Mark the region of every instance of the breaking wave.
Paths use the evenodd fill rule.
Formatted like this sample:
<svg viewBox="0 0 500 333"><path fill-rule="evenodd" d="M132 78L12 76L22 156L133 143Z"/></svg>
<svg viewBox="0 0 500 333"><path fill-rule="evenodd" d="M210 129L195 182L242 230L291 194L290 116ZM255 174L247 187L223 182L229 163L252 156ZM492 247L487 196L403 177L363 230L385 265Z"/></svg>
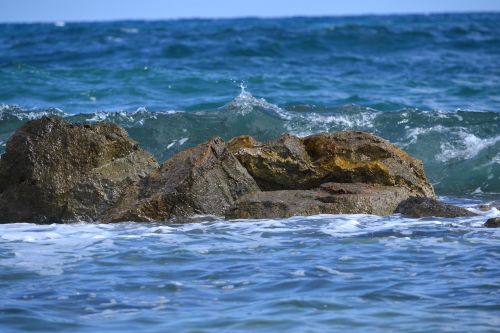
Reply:
<svg viewBox="0 0 500 333"><path fill-rule="evenodd" d="M256 98L242 85L240 94L222 107L198 111L182 111L178 110L148 111L144 106L135 111L105 112L69 114L59 109L36 109L26 110L16 106L4 105L0 107L0 149L5 150L5 143L16 128L26 121L49 115L61 116L72 122L88 122L109 121L125 127L131 136L145 148L153 153L160 162L167 159L178 151L205 141L214 136L220 136L226 139L243 134L249 134L261 140L269 140L286 132L301 136L322 132L332 132L346 130L358 130L370 132L389 140L423 161L427 173L438 193L447 194L500 193L500 114L496 112L487 112L468 110L459 110L452 112L432 111L407 108L392 112L384 112L354 104L344 105L330 108L307 105L287 105L282 107L271 103L262 98Z"/></svg>

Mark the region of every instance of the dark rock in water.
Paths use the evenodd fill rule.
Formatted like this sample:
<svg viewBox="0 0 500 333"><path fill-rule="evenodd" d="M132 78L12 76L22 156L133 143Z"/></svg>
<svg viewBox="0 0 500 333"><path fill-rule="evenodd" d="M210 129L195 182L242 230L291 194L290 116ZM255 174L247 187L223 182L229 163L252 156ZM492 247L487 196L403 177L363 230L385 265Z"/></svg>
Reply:
<svg viewBox="0 0 500 333"><path fill-rule="evenodd" d="M247 171L231 153L222 139L216 138L190 149L180 152L164 163L160 169L153 172L142 182L131 188L130 192L122 198L121 202L113 210L106 219L110 221L121 221L125 220L142 221L165 220L201 214L224 215L225 211L240 197L248 193L261 191Z"/></svg>
<svg viewBox="0 0 500 333"><path fill-rule="evenodd" d="M500 228L500 217L494 217L496 218L491 218L486 221L484 225L485 227L492 228Z"/></svg>
<svg viewBox="0 0 500 333"><path fill-rule="evenodd" d="M286 134L276 140L265 143L260 143L250 139L246 136L233 139L229 143L230 148L238 159L254 178L263 190L270 190L313 189L326 182L379 184L389 186L402 186L414 191L416 196L435 197L434 190L425 175L422 163L397 147L378 137L367 133L359 132L339 132L332 134L324 133L301 138Z"/></svg>
<svg viewBox="0 0 500 333"><path fill-rule="evenodd" d="M493 209L491 208L495 208L499 210L500 210L500 201L496 201L486 204L481 204L475 207L478 209L483 211L487 211Z"/></svg>
<svg viewBox="0 0 500 333"><path fill-rule="evenodd" d="M226 213L226 218L234 219L249 218L283 218L297 215L302 216L320 214L348 214L357 213L381 215L392 214L400 202L415 194L405 187L397 186L386 186L375 184L351 183L326 183L316 189L308 190L285 190L250 193L239 199Z"/></svg>
<svg viewBox="0 0 500 333"><path fill-rule="evenodd" d="M4 223L21 221L43 223L55 223L79 220L91 221L100 219L115 203L125 190L159 166L154 158L147 152L140 149L137 144L129 138L125 130L115 124L75 125L58 118L44 118L31 121L19 128L7 143L5 153L0 160L0 222Z"/></svg>
<svg viewBox="0 0 500 333"><path fill-rule="evenodd" d="M411 217L443 217L447 218L460 217L473 216L478 215L463 208L448 204L443 203L431 198L412 197L399 204L395 212Z"/></svg>

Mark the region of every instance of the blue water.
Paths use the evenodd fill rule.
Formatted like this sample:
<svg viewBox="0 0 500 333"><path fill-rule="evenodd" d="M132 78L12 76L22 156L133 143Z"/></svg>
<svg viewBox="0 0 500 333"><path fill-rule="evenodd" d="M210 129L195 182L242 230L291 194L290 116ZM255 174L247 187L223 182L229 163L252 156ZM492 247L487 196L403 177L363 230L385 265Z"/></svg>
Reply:
<svg viewBox="0 0 500 333"><path fill-rule="evenodd" d="M487 218L500 215L495 207L482 213L473 206L500 198L500 14L456 14L452 15L332 17L318 18L98 22L43 24L0 24L0 153L13 131L26 121L46 115L59 115L75 122L113 121L125 127L133 138L162 161L181 150L218 135L226 139L245 133L266 141L286 131L301 136L323 131L364 130L384 137L422 160L427 174L441 198L481 213L478 217L409 219L400 216L330 215L259 221L225 221L216 217L199 217L199 222L187 225L163 225L138 223L54 225L0 224L0 332L138 332L289 332L369 331L380 332L500 332L500 232L480 227Z"/></svg>

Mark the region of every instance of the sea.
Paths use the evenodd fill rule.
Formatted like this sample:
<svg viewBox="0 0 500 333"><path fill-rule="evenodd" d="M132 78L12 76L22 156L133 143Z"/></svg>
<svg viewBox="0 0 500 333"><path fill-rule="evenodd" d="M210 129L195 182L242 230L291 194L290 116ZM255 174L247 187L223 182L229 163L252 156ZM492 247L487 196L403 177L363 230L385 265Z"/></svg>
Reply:
<svg viewBox="0 0 500 333"><path fill-rule="evenodd" d="M500 13L453 14L286 18L196 19L149 21L71 22L0 24L0 154L12 133L26 121L50 115L60 116L72 122L113 122L125 127L132 138L162 162L178 152L217 136L227 139L246 133L264 141L288 132L302 137L313 133L358 130L381 136L423 161L425 171L441 200L470 209L480 215L463 218L409 218L396 214L384 217L369 215L323 215L263 220L227 220L214 216L199 216L191 224L141 223L37 225L26 223L0 224L0 332L404 332L500 332L500 229L483 228L486 219L500 215L498 208L478 209L478 205L500 200Z"/></svg>

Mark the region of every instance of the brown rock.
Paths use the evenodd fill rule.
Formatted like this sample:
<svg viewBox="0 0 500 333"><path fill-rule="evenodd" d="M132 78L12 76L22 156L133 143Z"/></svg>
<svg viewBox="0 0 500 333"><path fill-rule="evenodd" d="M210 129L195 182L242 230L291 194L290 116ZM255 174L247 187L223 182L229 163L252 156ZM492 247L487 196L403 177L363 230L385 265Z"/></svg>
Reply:
<svg viewBox="0 0 500 333"><path fill-rule="evenodd" d="M227 145L230 152L234 154L243 148L251 148L261 144L261 143L256 140L252 137L248 135L242 135L237 137L236 137L227 142Z"/></svg>
<svg viewBox="0 0 500 333"><path fill-rule="evenodd" d="M410 197L413 193L405 187L355 183L326 183L319 188L311 190L285 190L250 193L239 199L226 213L226 218L234 219L251 218L283 218L297 215L302 216L320 214L366 214L385 215L392 214L400 202Z"/></svg>
<svg viewBox="0 0 500 333"><path fill-rule="evenodd" d="M459 217L474 216L477 215L463 208L448 204L443 203L431 198L412 197L398 204L396 212L411 217L443 217L448 218Z"/></svg>
<svg viewBox="0 0 500 333"><path fill-rule="evenodd" d="M179 153L174 156L163 164L160 169L153 172L139 184L131 189L127 195L123 196L119 204L110 213L106 220L113 221L121 221L126 220L143 221L166 220L201 214L223 215L229 206L237 199L243 195L252 192L260 191L258 186L246 170L230 152L222 139L216 138L207 142Z"/></svg>
<svg viewBox="0 0 500 333"><path fill-rule="evenodd" d="M56 223L79 220L91 221L100 219L115 203L127 188L145 176L158 165L152 156L139 148L137 144L129 138L125 130L115 124L73 125L60 118L44 118L26 123L16 131L7 144L5 153L0 160L0 223L19 222Z"/></svg>
<svg viewBox="0 0 500 333"><path fill-rule="evenodd" d="M339 132L332 134L325 133L309 136L301 139L287 134L276 140L265 143L260 143L241 138L233 139L238 143L233 151L238 159L254 178L263 190L312 189L326 182L378 184L389 186L403 186L414 192L416 196L422 196L435 198L434 190L426 178L421 161L413 158L399 148L376 136L361 132Z"/></svg>
<svg viewBox="0 0 500 333"><path fill-rule="evenodd" d="M494 217L496 218L491 218L486 221L484 225L485 227L490 228L500 228L500 217Z"/></svg>

